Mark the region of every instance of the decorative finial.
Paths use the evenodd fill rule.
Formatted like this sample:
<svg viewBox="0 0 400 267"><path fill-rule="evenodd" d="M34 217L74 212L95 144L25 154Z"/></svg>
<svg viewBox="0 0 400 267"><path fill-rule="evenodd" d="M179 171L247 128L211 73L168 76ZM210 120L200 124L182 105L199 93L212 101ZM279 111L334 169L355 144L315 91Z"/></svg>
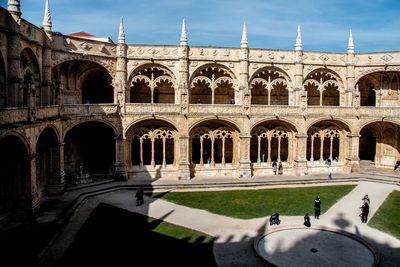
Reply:
<svg viewBox="0 0 400 267"><path fill-rule="evenodd" d="M123 19L121 16L119 30L118 40L118 44L125 44L125 39L124 28L123 23Z"/></svg>
<svg viewBox="0 0 400 267"><path fill-rule="evenodd" d="M300 25L298 25L297 34L296 41L296 45L295 50L297 51L301 51L302 49L302 45L301 34Z"/></svg>
<svg viewBox="0 0 400 267"><path fill-rule="evenodd" d="M182 45L187 46L188 44L187 36L186 31L185 19L183 19L182 24L182 29L180 41L180 45Z"/></svg>
<svg viewBox="0 0 400 267"><path fill-rule="evenodd" d="M350 29L348 44L347 52L350 53L354 53L354 44L352 34L352 30Z"/></svg>
<svg viewBox="0 0 400 267"><path fill-rule="evenodd" d="M46 31L52 31L52 26L50 10L49 4L49 0L46 0L45 7L45 11L43 20L42 25L43 29Z"/></svg>
<svg viewBox="0 0 400 267"><path fill-rule="evenodd" d="M20 1L18 0L8 0L8 11L12 14L14 14L18 16L21 16L22 12L21 14L20 7Z"/></svg>
<svg viewBox="0 0 400 267"><path fill-rule="evenodd" d="M246 26L246 22L244 22L243 26L242 37L241 44L241 48L247 48L248 46L247 33Z"/></svg>

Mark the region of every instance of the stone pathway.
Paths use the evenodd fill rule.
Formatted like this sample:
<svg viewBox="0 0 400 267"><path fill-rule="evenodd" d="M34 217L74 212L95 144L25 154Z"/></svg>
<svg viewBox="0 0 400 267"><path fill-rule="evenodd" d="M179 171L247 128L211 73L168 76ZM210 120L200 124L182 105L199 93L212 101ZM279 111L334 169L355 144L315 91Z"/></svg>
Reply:
<svg viewBox="0 0 400 267"><path fill-rule="evenodd" d="M257 256L253 248L254 238L261 235L271 227L278 227L269 225L269 217L246 220L232 218L215 214L202 210L194 209L178 205L159 199L145 197L145 204L137 208L135 201L133 191L128 190L109 193L90 198L71 218L71 222L60 236L49 249L48 254L52 257L47 257L47 263L51 263L51 258L58 258L67 244L74 236L89 215L92 209L101 201L130 211L135 212L199 231L215 237L214 252L216 261L219 266L263 266L267 264ZM400 260L400 241L389 235L362 224L359 216L361 203L361 199L366 193L370 196L371 202L370 219L393 189L400 190L400 186L367 182L358 182L357 187L333 206L317 220L312 217L311 224L340 229L360 236L369 242L382 253L382 266L399 266ZM302 227L303 220L302 216L281 216L281 226L297 225ZM324 199L321 199L323 208Z"/></svg>

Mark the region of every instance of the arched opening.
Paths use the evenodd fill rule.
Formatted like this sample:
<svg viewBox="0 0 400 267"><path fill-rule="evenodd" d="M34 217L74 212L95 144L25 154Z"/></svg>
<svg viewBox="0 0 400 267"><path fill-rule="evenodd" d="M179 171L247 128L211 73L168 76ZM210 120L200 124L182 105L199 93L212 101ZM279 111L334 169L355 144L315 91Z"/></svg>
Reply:
<svg viewBox="0 0 400 267"><path fill-rule="evenodd" d="M105 123L94 121L89 121L78 124L68 131L64 139L65 144L64 153L64 166L67 179L71 179L74 175L77 175L83 172L90 174L91 177L98 175L110 175L113 173L115 158L115 134L113 129Z"/></svg>
<svg viewBox="0 0 400 267"><path fill-rule="evenodd" d="M26 204L26 199L30 194L30 167L27 148L20 138L10 135L0 139L0 173L1 171L0 180L0 224L7 218L14 218L18 219L28 212L29 207Z"/></svg>
<svg viewBox="0 0 400 267"><path fill-rule="evenodd" d="M54 180L58 178L60 174L59 155L59 147L56 134L52 128L48 127L41 134L38 140L36 147L37 158L36 163L36 177L37 191L40 199L44 194L49 193L48 187L54 185Z"/></svg>
<svg viewBox="0 0 400 267"><path fill-rule="evenodd" d="M343 123L339 121L322 121L317 123L316 123L309 128L307 134L308 135L307 142L307 152L306 156L311 168L316 167L324 166L328 158L331 162L333 167L337 167L344 162L345 158L344 152L344 147L346 143L344 138L349 131L348 126Z"/></svg>
<svg viewBox="0 0 400 267"><path fill-rule="evenodd" d="M293 150L291 146L295 130L293 126L287 123L280 121L274 120L261 123L254 127L251 133L250 148L250 158L255 167L264 165L270 167L271 162L286 162L287 164L291 164L291 154Z"/></svg>
<svg viewBox="0 0 400 267"><path fill-rule="evenodd" d="M331 106L340 106L340 94L343 84L339 76L332 71L328 69L317 69L308 74L303 83L304 88L307 92L307 101L308 105Z"/></svg>
<svg viewBox="0 0 400 267"><path fill-rule="evenodd" d="M231 168L237 164L236 155L238 136L238 132L234 126L220 120L212 120L201 123L191 130L190 135L190 159L192 166L192 175L212 175L205 169L213 169L216 165L219 168Z"/></svg>
<svg viewBox="0 0 400 267"><path fill-rule="evenodd" d="M363 106L376 106L376 102L375 87L374 83L372 81L373 78L367 76L360 79L357 84L356 87L358 87L360 95L360 105Z"/></svg>
<svg viewBox="0 0 400 267"><path fill-rule="evenodd" d="M396 124L388 122L373 122L363 127L360 132L359 149L359 156L360 160L370 161L374 162L376 167L392 168L397 160L400 158L400 126Z"/></svg>
<svg viewBox="0 0 400 267"><path fill-rule="evenodd" d="M206 65L195 72L191 80L190 87L190 95L189 104L231 104L235 103L235 83L230 72L224 67L219 65Z"/></svg>
<svg viewBox="0 0 400 267"><path fill-rule="evenodd" d="M52 69L52 99L53 103L72 104L110 103L114 103L114 90L112 84L112 77L106 68L97 63L81 60L71 60L59 64Z"/></svg>
<svg viewBox="0 0 400 267"><path fill-rule="evenodd" d="M374 135L374 131L372 127L368 126L365 127L364 126L360 133L359 146L359 156L360 160L365 160L373 162L375 161L376 147L376 139Z"/></svg>
<svg viewBox="0 0 400 267"><path fill-rule="evenodd" d="M107 71L107 70L101 67L98 67L86 72L82 80L82 103L85 104L109 103L113 103L114 94L114 90L112 84L112 78Z"/></svg>
<svg viewBox="0 0 400 267"><path fill-rule="evenodd" d="M288 80L287 75L283 73L279 70L274 68L269 68L258 71L253 77L250 83L251 93L251 104L276 105L289 105L289 84Z"/></svg>
<svg viewBox="0 0 400 267"><path fill-rule="evenodd" d="M175 103L175 81L171 72L165 68L161 66L157 65L147 65L141 67L133 72L130 79L130 103Z"/></svg>
<svg viewBox="0 0 400 267"><path fill-rule="evenodd" d="M134 172L150 172L150 175L154 176L161 177L161 173L155 174L151 173L156 169L162 170L163 169L175 167L176 159L176 148L175 143L177 139L177 133L174 126L167 122L160 120L147 120L134 125L127 132L127 142L130 149L128 160L129 166L132 167Z"/></svg>
<svg viewBox="0 0 400 267"><path fill-rule="evenodd" d="M21 85L22 89L18 93L18 100L19 106L27 107L29 103L27 102L30 101L31 107L34 103L37 107L48 103L42 103L41 98L46 99L47 92L41 92L40 81L41 82L39 65L35 55L31 49L27 48L21 52L20 56L21 76L23 80Z"/></svg>
<svg viewBox="0 0 400 267"><path fill-rule="evenodd" d="M1 51L0 53L0 108L4 108L7 107L7 97L6 82L6 78L5 65L3 57Z"/></svg>

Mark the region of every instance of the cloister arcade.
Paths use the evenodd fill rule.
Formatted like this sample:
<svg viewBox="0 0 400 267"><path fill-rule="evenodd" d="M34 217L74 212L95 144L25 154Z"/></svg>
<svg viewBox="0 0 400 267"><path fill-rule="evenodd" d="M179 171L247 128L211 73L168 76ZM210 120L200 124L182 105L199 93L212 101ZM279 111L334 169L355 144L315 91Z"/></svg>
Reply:
<svg viewBox="0 0 400 267"><path fill-rule="evenodd" d="M331 106L336 106L343 105L341 99L342 91L344 87L342 82L338 76L333 71L326 69L318 69L313 71L304 79L303 86L307 93L307 101L308 105Z"/></svg>
<svg viewBox="0 0 400 267"><path fill-rule="evenodd" d="M276 68L266 68L258 71L253 77L250 82L251 96L251 104L262 105L289 105L289 100L290 80L288 76L283 71Z"/></svg>
<svg viewBox="0 0 400 267"><path fill-rule="evenodd" d="M52 70L52 90L54 91L52 99L52 103L75 104L86 104L109 103L113 103L114 92L112 78L108 71L102 66L92 61L76 60L70 60L57 65Z"/></svg>
<svg viewBox="0 0 400 267"><path fill-rule="evenodd" d="M190 98L189 103L194 104L226 104L235 103L235 97L238 97L235 93L238 88L232 73L225 67L221 65L205 65L197 70L193 75L193 77L190 83Z"/></svg>
<svg viewBox="0 0 400 267"><path fill-rule="evenodd" d="M170 103L175 104L175 92L176 84L175 80L171 71L164 67L160 65L145 65L135 70L132 74L129 82L130 86L130 100L126 102L135 103Z"/></svg>

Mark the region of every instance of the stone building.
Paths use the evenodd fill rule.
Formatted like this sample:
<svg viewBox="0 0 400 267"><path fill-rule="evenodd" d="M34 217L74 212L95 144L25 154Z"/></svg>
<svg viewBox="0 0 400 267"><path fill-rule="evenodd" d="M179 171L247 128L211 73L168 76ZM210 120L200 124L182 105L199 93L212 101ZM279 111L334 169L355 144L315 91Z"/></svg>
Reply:
<svg viewBox="0 0 400 267"><path fill-rule="evenodd" d="M184 21L179 45L144 45L126 44L122 19L116 45L108 38L97 38L84 33L65 35L52 31L50 11L47 0L42 27L38 27L21 18L20 0L8 0L8 9L0 8L0 221L8 217L21 218L34 214L43 195L62 193L68 179L109 175L122 180L143 178L178 179L194 179L201 176L233 176L250 179L256 175L272 175L271 161L282 161L285 174L303 175L327 171L325 160L331 159L330 171L350 172L359 170L360 162L390 169L399 156L400 140L400 52L355 53L351 30L346 53L317 52L303 51L299 27L294 50L249 49L245 24L240 47L210 47L188 46Z"/></svg>

